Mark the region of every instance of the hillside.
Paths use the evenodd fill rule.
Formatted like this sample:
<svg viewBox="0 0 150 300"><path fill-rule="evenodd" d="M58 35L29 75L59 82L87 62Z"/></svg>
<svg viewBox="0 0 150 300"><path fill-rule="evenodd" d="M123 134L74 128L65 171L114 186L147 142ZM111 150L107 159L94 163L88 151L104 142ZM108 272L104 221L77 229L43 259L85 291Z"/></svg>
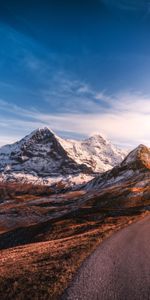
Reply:
<svg viewBox="0 0 150 300"><path fill-rule="evenodd" d="M88 189L99 189L103 187L110 186L116 184L121 184L128 181L136 184L137 187L140 186L142 187L147 186L150 176L150 148L147 147L143 145L139 145L137 148L130 152L127 156L120 164L116 166L111 170L99 175L88 183L86 187Z"/></svg>

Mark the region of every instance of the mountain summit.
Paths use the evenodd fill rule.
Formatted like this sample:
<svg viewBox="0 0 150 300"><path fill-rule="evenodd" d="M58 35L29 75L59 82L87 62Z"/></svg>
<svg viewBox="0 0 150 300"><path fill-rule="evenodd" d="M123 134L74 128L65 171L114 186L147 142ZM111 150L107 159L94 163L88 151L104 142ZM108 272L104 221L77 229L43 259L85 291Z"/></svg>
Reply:
<svg viewBox="0 0 150 300"><path fill-rule="evenodd" d="M149 148L144 145L140 144L138 147L129 153L122 163L122 166L127 167L127 166L133 169L141 169L145 168L146 169L150 169L150 148Z"/></svg>
<svg viewBox="0 0 150 300"><path fill-rule="evenodd" d="M58 178L62 178L66 176L82 176L83 180L87 180L84 175L86 175L90 180L89 175L93 177L93 173L106 171L121 162L125 156L125 152L114 146L100 135L93 136L83 141L66 140L59 137L52 131L46 127L34 131L19 141L13 144L4 146L0 148L0 172L2 180L11 180L16 179L21 180L22 176L29 181L45 180L49 182L50 178L54 180Z"/></svg>
<svg viewBox="0 0 150 300"><path fill-rule="evenodd" d="M107 139L100 135L95 135L81 141L68 140L64 140L60 139L59 140L61 144L65 149L68 153L70 157L80 164L83 163L89 167L92 168L93 172L97 172L100 173L106 171L110 169L122 161L127 154L127 151L124 151L120 149L115 146L109 141Z"/></svg>

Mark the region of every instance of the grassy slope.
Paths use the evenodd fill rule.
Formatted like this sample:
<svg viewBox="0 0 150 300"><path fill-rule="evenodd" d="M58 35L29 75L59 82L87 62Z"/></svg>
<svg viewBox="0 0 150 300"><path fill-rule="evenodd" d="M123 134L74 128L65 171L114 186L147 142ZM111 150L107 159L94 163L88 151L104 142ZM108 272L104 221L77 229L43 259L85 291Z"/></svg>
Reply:
<svg viewBox="0 0 150 300"><path fill-rule="evenodd" d="M149 205L150 191L148 187L144 190L144 195L139 189L135 189L130 183L126 183L123 187L116 186L90 196L88 200L75 212L71 212L66 215L56 219L42 223L28 226L21 229L15 229L9 232L0 235L0 244L1 248L8 248L1 250L0 271L0 299L58 299L63 291L67 286L76 270L87 256L107 237L115 231L141 218L145 215L142 208ZM12 245L16 247L9 248ZM23 245L24 241L27 244ZM74 201L77 201L75 197Z"/></svg>

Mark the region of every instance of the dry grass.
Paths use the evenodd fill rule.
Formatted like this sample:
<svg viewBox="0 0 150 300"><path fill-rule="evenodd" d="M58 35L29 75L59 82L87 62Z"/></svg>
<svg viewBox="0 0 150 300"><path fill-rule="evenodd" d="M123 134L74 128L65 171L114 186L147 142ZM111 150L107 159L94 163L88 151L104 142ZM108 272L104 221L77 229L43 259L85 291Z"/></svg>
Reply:
<svg viewBox="0 0 150 300"><path fill-rule="evenodd" d="M103 239L109 236L114 232L136 220L137 220L143 216L131 216L129 217L122 217L106 218L105 221L100 224L87 224L88 227L77 224L70 224L70 230L72 234L60 239L37 243L18 247L1 251L1 257L0 268L1 272L0 279L0 293L1 299L58 299L60 295L67 286L75 272L87 256L90 255ZM64 221L64 224L59 222L55 224L55 234L63 236L63 228L66 228L69 224ZM49 237L53 239L53 234Z"/></svg>
<svg viewBox="0 0 150 300"><path fill-rule="evenodd" d="M64 216L42 223L32 225L8 232L0 236L0 242L1 248L7 248L1 250L0 271L0 299L18 299L22 300L27 299L58 299L71 280L74 274L86 257L88 257L101 242L116 231L144 217L149 212L143 212L143 208L150 203L149 199L150 189L143 190L146 196L139 195L139 190L135 189L129 184L119 187L112 187L106 190L91 196L80 193L69 193L63 196L65 201L70 205L71 201L76 202L78 197L90 198L84 202L78 210L68 213ZM10 248L12 245L17 247Z"/></svg>
<svg viewBox="0 0 150 300"><path fill-rule="evenodd" d="M28 184L10 183L6 183L0 182L0 200L4 200L15 199L23 196L30 199L32 198L33 200L34 196L45 196L50 195L52 194L52 190L47 186Z"/></svg>

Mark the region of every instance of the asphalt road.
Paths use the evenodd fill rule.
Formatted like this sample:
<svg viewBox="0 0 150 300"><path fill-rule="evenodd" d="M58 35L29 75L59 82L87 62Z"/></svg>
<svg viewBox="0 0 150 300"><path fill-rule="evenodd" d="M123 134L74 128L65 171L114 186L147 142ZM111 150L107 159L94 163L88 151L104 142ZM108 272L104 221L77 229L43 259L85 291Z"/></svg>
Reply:
<svg viewBox="0 0 150 300"><path fill-rule="evenodd" d="M110 238L101 244L96 250L83 264L77 273L72 283L63 296L62 299L73 300L150 300L150 218L149 216L137 223L131 225L115 234Z"/></svg>

